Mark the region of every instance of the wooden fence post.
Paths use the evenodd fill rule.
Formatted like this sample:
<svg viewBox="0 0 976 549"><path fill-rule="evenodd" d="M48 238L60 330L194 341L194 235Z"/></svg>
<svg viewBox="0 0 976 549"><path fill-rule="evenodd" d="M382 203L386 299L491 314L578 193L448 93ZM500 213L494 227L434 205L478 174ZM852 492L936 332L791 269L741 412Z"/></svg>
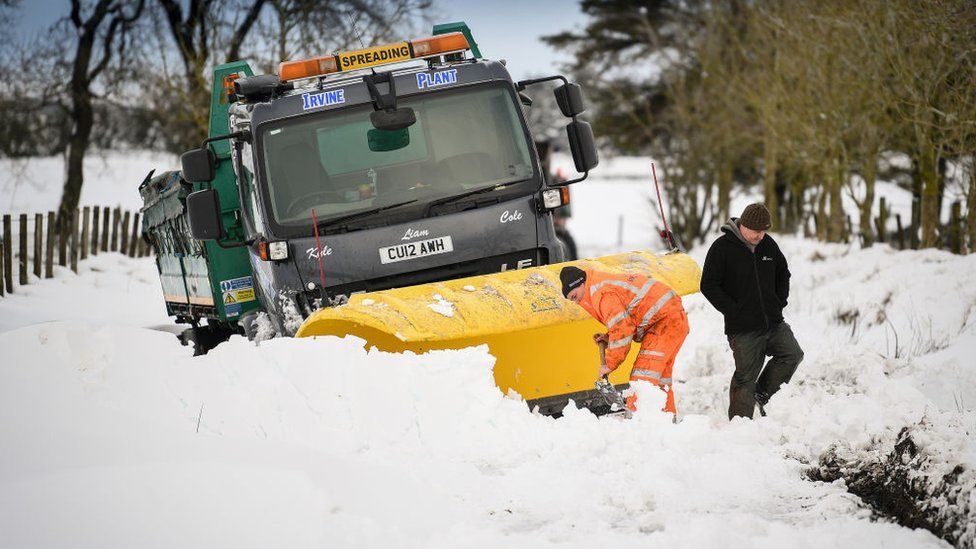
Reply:
<svg viewBox="0 0 976 549"><path fill-rule="evenodd" d="M81 252L80 259L82 260L87 259L89 247L89 235L90 213L90 207L84 207L83 209L81 233Z"/></svg>
<svg viewBox="0 0 976 549"><path fill-rule="evenodd" d="M54 212L49 211L47 216L48 222L45 259L45 278L49 279L53 277L53 263L54 243L56 228L56 218Z"/></svg>
<svg viewBox="0 0 976 549"><path fill-rule="evenodd" d="M11 218L9 214L3 215L3 252L4 256L3 267L3 275L5 279L7 291L9 293L14 293L13 284L12 259L12 234Z"/></svg>
<svg viewBox="0 0 976 549"><path fill-rule="evenodd" d="M108 207L102 207L103 220L101 236L101 252L108 252L109 236L109 230L110 216Z"/></svg>
<svg viewBox="0 0 976 549"><path fill-rule="evenodd" d="M112 252L118 251L118 235L119 227L121 220L121 211L118 207L113 210L112 223L111 244L110 248Z"/></svg>
<svg viewBox="0 0 976 549"><path fill-rule="evenodd" d="M900 213L896 213L896 221L897 231L898 237L899 249L904 250L905 248L905 235L901 217Z"/></svg>
<svg viewBox="0 0 976 549"><path fill-rule="evenodd" d="M133 220L131 234L129 241L128 255L131 257L137 257L137 247L140 239L139 236L139 229L140 213L136 211L133 216Z"/></svg>
<svg viewBox="0 0 976 549"><path fill-rule="evenodd" d="M879 216L877 219L877 226L878 240L883 243L887 241L887 225L888 213L886 203L886 198L882 196L880 199L880 205Z"/></svg>
<svg viewBox="0 0 976 549"><path fill-rule="evenodd" d="M58 217L58 264L63 267L67 265L67 246L68 234L70 230L70 215L66 218Z"/></svg>
<svg viewBox="0 0 976 549"><path fill-rule="evenodd" d="M19 284L23 286L28 284L28 262L29 262L27 250L27 214L20 214L19 219L19 270Z"/></svg>
<svg viewBox="0 0 976 549"><path fill-rule="evenodd" d="M912 249L918 249L920 245L919 229L920 227L920 200L916 199L913 199L912 208L912 217L913 221L910 230L910 244Z"/></svg>
<svg viewBox="0 0 976 549"><path fill-rule="evenodd" d="M70 227L70 265L71 269L74 273L78 273L79 243L79 211L77 210L71 212Z"/></svg>
<svg viewBox="0 0 976 549"><path fill-rule="evenodd" d="M98 254L99 237L98 239L99 231L100 208L96 206L92 208L92 224L91 228L92 232L91 239L91 253L93 256Z"/></svg>
<svg viewBox="0 0 976 549"><path fill-rule="evenodd" d="M128 229L130 218L130 211L125 211L122 218L122 222L120 228L121 240L119 252L126 256L128 250L129 236Z"/></svg>
<svg viewBox="0 0 976 549"><path fill-rule="evenodd" d="M43 214L35 214L34 249L34 265L33 272L36 277L41 278L42 274L43 246Z"/></svg>
<svg viewBox="0 0 976 549"><path fill-rule="evenodd" d="M963 220L961 212L961 201L952 202L951 209L949 235L949 246L952 252L956 254L961 254L963 249Z"/></svg>

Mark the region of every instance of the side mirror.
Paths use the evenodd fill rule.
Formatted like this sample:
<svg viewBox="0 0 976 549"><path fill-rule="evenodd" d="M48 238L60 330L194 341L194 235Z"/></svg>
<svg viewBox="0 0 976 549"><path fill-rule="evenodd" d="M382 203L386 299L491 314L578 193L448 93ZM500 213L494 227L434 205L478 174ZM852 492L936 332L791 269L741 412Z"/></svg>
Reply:
<svg viewBox="0 0 976 549"><path fill-rule="evenodd" d="M579 84L573 83L566 83L555 88L554 93L558 106L563 115L567 117L573 117L578 115L585 111L585 106L583 97L582 88Z"/></svg>
<svg viewBox="0 0 976 549"><path fill-rule="evenodd" d="M406 107L393 109L389 111L383 110L379 110L375 111L370 114L370 120L373 127L379 130L390 131L406 129L416 122L416 118L415 113L412 108Z"/></svg>
<svg viewBox="0 0 976 549"><path fill-rule="evenodd" d="M566 126L567 136L577 172L586 173L598 165L599 160L592 129L589 123L582 121L575 121L570 123Z"/></svg>
<svg viewBox="0 0 976 549"><path fill-rule="evenodd" d="M181 163L182 175L185 180L194 183L211 182L215 177L216 159L209 147L191 150L186 152L181 155Z"/></svg>
<svg viewBox="0 0 976 549"><path fill-rule="evenodd" d="M376 129L371 129L367 131L367 140L370 151L377 152L386 152L401 149L409 145L410 141L409 131L405 128L399 130L387 131Z"/></svg>
<svg viewBox="0 0 976 549"><path fill-rule="evenodd" d="M219 197L215 189L207 189L194 192L188 195L186 201L186 206L190 232L194 239L201 240L217 240L223 236Z"/></svg>

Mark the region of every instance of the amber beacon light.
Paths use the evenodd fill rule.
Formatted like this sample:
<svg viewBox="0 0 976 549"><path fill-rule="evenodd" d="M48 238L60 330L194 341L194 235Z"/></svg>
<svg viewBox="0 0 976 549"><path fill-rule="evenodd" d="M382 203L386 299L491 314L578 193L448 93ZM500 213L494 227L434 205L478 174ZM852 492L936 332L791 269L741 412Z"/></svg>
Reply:
<svg viewBox="0 0 976 549"><path fill-rule="evenodd" d="M441 35L350 51L303 60L282 62L279 66L279 77L282 82L293 80L323 76L334 73L367 68L382 65L465 51L470 49L467 39L462 32L454 32Z"/></svg>

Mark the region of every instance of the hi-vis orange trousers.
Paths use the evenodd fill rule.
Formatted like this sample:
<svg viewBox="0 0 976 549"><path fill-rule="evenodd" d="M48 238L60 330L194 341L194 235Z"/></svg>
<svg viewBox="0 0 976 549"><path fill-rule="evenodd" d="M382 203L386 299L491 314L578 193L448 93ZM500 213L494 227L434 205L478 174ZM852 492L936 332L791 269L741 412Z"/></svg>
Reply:
<svg viewBox="0 0 976 549"><path fill-rule="evenodd" d="M641 380L650 382L658 386L667 393L664 411L676 414L672 375L675 358L682 346L689 332L689 327L686 314L679 301L675 303L676 307L669 306L667 312L661 320L650 326L644 337L630 377L631 381ZM627 399L627 405L630 410L636 410L637 394L631 394Z"/></svg>

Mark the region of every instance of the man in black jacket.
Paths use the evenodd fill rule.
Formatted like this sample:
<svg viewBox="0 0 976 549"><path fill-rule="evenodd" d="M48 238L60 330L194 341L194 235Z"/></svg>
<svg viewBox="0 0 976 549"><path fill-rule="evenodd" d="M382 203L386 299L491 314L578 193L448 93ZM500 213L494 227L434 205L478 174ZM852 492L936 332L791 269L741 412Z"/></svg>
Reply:
<svg viewBox="0 0 976 549"><path fill-rule="evenodd" d="M730 387L729 419L738 416L752 418L756 403L760 408L760 414L765 415L764 406L781 385L789 381L803 357L803 353L782 313L788 299L790 274L786 260L775 241L765 233L770 227L770 214L763 204L755 203L746 207L740 218L733 218L721 228L724 234L713 242L707 254L703 269L701 291L713 306L724 315L725 331L736 364ZM765 356L772 356L764 368Z"/></svg>

